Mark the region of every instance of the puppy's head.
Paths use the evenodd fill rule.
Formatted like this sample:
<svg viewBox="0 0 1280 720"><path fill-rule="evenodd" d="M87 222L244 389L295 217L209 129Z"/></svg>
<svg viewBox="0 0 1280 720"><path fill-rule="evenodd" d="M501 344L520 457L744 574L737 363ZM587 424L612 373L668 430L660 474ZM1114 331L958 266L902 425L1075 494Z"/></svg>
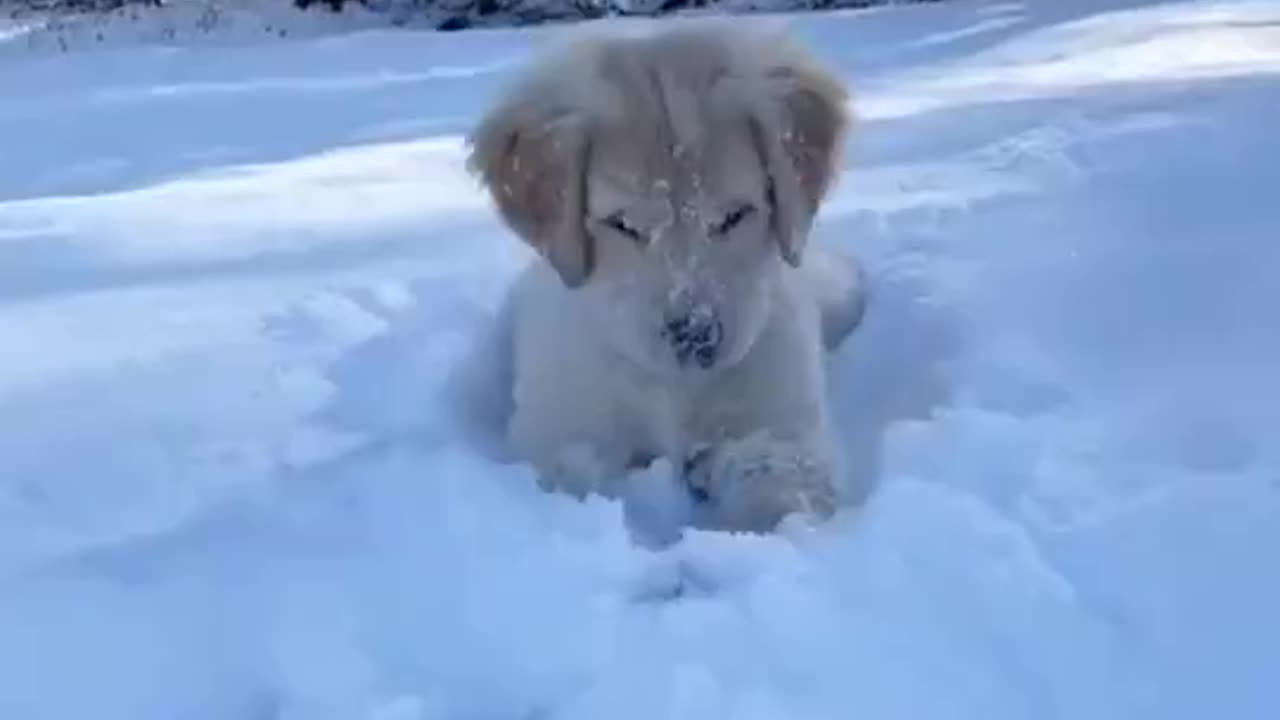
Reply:
<svg viewBox="0 0 1280 720"><path fill-rule="evenodd" d="M766 322L775 275L801 263L809 227L835 175L846 125L845 93L838 80L783 37L704 21L648 33L582 38L544 56L486 116L471 137L471 166L488 188L504 220L551 264L567 287L594 297L591 305L604 334L629 357L658 372L730 366L745 354Z"/></svg>

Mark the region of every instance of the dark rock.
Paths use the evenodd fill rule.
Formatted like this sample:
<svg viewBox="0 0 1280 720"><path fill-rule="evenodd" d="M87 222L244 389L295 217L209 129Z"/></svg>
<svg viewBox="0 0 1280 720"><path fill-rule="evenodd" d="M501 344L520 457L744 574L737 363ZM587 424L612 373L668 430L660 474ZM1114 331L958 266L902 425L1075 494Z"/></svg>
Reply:
<svg viewBox="0 0 1280 720"><path fill-rule="evenodd" d="M465 16L452 16L438 24L437 29L441 31L456 31L466 29L472 26L471 20Z"/></svg>

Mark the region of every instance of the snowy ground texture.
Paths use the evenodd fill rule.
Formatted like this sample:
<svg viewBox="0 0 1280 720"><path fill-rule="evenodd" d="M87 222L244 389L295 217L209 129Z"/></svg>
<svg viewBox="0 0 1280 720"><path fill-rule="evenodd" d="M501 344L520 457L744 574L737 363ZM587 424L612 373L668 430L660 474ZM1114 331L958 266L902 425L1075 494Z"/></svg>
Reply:
<svg viewBox="0 0 1280 720"><path fill-rule="evenodd" d="M527 470L478 453L435 397L527 254L501 227L461 165L461 135L528 51L556 30L452 34L370 31L189 49L139 45L62 53L28 45L19 26L0 33L0 411L0 718L19 720L848 719L1274 720L1280 712L1280 204L1280 4L1239 0L1158 4L959 1L883 12L780 17L850 77L864 117L843 181L816 229L817 241L851 248L867 261L877 294L863 330L832 362L842 438L879 486L869 505L813 532L764 537L693 533L660 551L635 544L622 505L541 495Z"/></svg>

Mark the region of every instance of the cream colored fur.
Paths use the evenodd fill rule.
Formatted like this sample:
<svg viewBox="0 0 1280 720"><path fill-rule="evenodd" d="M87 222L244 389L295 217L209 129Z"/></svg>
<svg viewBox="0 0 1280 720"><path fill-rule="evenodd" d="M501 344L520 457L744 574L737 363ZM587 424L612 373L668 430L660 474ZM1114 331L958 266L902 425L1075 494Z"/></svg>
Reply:
<svg viewBox="0 0 1280 720"><path fill-rule="evenodd" d="M507 430L517 455L535 466L543 486L579 494L616 494L627 469L664 456L683 472L711 527L768 531L789 513L829 516L837 504L833 479L837 465L826 409L825 356L858 324L864 301L858 268L839 255L805 249L811 223L837 173L847 126L846 94L839 81L784 36L704 20L638 32L590 33L540 57L485 117L471 136L471 166L488 188L503 219L542 256L518 279L510 301L513 411Z"/></svg>

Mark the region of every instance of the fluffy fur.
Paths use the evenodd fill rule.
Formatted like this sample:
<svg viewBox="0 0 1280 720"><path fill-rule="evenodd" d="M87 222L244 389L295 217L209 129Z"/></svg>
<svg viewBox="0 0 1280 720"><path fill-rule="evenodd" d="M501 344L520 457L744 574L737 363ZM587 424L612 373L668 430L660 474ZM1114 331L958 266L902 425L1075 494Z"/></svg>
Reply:
<svg viewBox="0 0 1280 720"><path fill-rule="evenodd" d="M470 137L471 163L507 224L542 257L517 280L509 302L512 410L506 430L513 450L537 469L542 486L578 494L616 494L627 470L663 456L682 469L707 526L766 532L792 512L827 517L836 506L834 453L826 408L825 352L836 348L860 320L864 303L860 271L850 261L832 253L806 251L810 225L836 175L847 127L846 94L838 80L782 35L699 21L642 33L589 34L541 56L488 113Z"/></svg>

